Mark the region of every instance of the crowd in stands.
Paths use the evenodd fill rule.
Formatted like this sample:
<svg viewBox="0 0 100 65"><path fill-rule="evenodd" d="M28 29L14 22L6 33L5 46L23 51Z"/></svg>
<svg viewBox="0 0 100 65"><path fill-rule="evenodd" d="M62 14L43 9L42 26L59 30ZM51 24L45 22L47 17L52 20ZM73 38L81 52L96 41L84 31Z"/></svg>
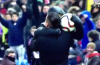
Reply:
<svg viewBox="0 0 100 65"><path fill-rule="evenodd" d="M86 0L0 0L0 58L3 58L0 60L0 64L3 65L100 65L100 46L99 48L100 42L100 7L91 5L91 11L87 11L86 6ZM71 22L69 23L67 25L67 22ZM70 30L73 28L75 30ZM65 19L63 18L66 17Z"/></svg>

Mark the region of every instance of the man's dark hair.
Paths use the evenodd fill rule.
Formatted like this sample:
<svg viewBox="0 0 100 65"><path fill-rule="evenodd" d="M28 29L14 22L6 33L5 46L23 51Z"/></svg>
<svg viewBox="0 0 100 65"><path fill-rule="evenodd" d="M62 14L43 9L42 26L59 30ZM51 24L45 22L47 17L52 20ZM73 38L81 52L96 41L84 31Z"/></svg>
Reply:
<svg viewBox="0 0 100 65"><path fill-rule="evenodd" d="M16 12L13 12L12 15L16 15L18 16L20 15Z"/></svg>
<svg viewBox="0 0 100 65"><path fill-rule="evenodd" d="M88 37L92 38L93 40L94 41L99 39L100 32L99 34L99 32L95 30L92 30L88 32Z"/></svg>
<svg viewBox="0 0 100 65"><path fill-rule="evenodd" d="M47 18L50 23L52 28L58 28L62 25L60 25L61 21L61 19L59 15L55 12L52 12L48 13L48 14Z"/></svg>

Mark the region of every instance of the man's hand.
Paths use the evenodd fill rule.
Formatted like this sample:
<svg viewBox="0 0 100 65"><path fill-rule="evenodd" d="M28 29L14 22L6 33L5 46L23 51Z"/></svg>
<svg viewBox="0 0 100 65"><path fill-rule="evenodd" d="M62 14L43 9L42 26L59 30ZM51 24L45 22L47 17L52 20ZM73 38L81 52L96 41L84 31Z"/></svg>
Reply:
<svg viewBox="0 0 100 65"><path fill-rule="evenodd" d="M26 11L26 6L24 5L22 5L22 8L25 13Z"/></svg>

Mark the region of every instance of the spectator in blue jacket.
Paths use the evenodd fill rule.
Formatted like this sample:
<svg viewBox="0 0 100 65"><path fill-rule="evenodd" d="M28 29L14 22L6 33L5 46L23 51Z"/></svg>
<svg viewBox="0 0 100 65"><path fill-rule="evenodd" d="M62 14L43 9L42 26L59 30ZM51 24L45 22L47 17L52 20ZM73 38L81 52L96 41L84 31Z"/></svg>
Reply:
<svg viewBox="0 0 100 65"><path fill-rule="evenodd" d="M88 41L89 42L87 34L89 31L95 29L95 25L93 21L91 20L91 16L90 12L86 11L82 11L80 15L80 17L83 23L84 27L84 36L82 40L82 49L85 49L87 45Z"/></svg>
<svg viewBox="0 0 100 65"><path fill-rule="evenodd" d="M24 27L26 24L27 19L26 6L24 5L22 6L23 10L23 14L22 18L19 18L17 13L13 13L12 16L12 21L11 19L8 23L8 21L4 19L0 16L0 20L2 24L3 25L7 28L9 29L8 39L8 43L11 49L12 47L16 52L18 55L19 60L20 58L23 59L24 57L25 52L24 54L25 50L24 49L24 45L23 32Z"/></svg>

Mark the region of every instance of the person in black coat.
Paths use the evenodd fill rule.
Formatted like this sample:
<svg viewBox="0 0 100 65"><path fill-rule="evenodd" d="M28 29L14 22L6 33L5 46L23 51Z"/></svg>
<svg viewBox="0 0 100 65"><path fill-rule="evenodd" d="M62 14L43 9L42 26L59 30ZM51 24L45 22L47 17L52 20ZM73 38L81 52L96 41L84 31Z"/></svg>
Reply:
<svg viewBox="0 0 100 65"><path fill-rule="evenodd" d="M42 65L58 65L56 64L64 65L68 65L67 61L68 62L69 49L70 47L73 43L73 38L70 32L66 32L62 30L60 23L61 23L61 20L59 16L56 12L52 12L48 13L48 14L46 18L45 27L43 28L40 27L40 28L37 29L39 30L35 31L35 39L30 46L31 46L32 50L37 51L41 52L40 53L40 60L39 64ZM37 34L37 31L42 31L43 33L43 30L48 31L46 30L50 28L54 29L58 28L62 31L61 32L60 34L52 35L51 34L47 32L48 34L49 35L45 35L44 32L42 35L42 32L40 36L40 34ZM80 20L76 18L76 19L79 23Z"/></svg>
<svg viewBox="0 0 100 65"><path fill-rule="evenodd" d="M36 36L36 41L33 41L35 42L31 44L32 48L31 46L32 50L37 51L39 51L40 55L40 60L39 65L50 65L63 64L64 63L65 65L66 61L66 57L67 59L66 55L68 54L67 50L68 52L67 47L68 49L67 45L68 46L71 44L66 44L66 42L70 42L71 40L70 41L71 37L69 33L67 34L64 33L66 32L62 32L62 35L61 33L60 37L55 35L53 36ZM53 13L48 14L47 18L46 19L46 23L48 23L44 25L49 28L49 26L53 28L53 29L58 28L59 28L60 24L60 20L61 22L59 15L58 14L53 12ZM66 35L70 36L67 38L70 40L66 40ZM63 40L58 40L62 38L63 38ZM57 50L60 48L62 50ZM39 28L40 31L42 28ZM51 24L48 24L49 23Z"/></svg>

